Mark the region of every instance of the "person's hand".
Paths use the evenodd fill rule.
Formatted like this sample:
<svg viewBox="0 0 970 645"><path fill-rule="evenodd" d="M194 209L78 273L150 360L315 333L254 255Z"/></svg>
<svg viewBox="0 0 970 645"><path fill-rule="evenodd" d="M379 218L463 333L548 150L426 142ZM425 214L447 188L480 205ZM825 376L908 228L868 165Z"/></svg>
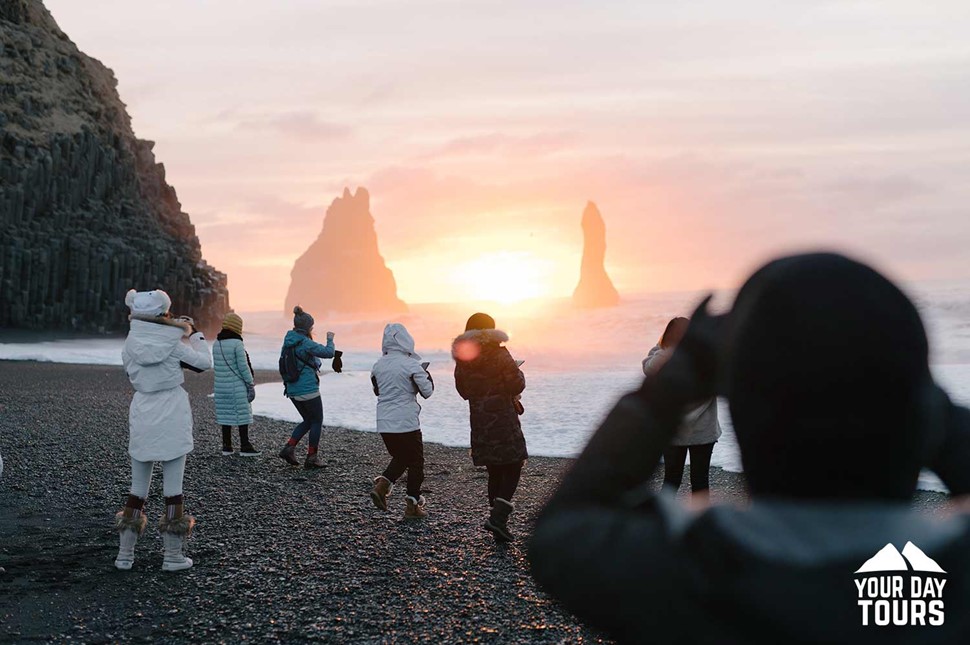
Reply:
<svg viewBox="0 0 970 645"><path fill-rule="evenodd" d="M182 315L184 316L178 316L177 320L187 325L187 335L191 336L192 335L199 332L198 331L194 323L194 319L191 317Z"/></svg>
<svg viewBox="0 0 970 645"><path fill-rule="evenodd" d="M329 330L326 334L326 338L328 342L333 341L335 337L335 333Z"/></svg>
<svg viewBox="0 0 970 645"><path fill-rule="evenodd" d="M692 315L686 333L669 358L654 375L645 380L644 389L651 389L651 399L682 407L709 399L716 394L726 315L712 315L706 310L712 296L708 295L698 306Z"/></svg>

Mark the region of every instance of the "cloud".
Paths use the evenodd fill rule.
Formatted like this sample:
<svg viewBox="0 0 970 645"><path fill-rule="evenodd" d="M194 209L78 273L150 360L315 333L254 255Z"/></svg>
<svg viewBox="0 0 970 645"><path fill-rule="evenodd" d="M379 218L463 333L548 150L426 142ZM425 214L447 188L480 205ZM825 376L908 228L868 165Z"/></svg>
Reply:
<svg viewBox="0 0 970 645"><path fill-rule="evenodd" d="M331 141L349 138L353 133L353 128L348 125L322 120L313 111L288 111L274 114L265 114L243 117L236 121L234 129L238 131L246 131L250 130L272 132L291 138L300 140L323 141Z"/></svg>
<svg viewBox="0 0 970 645"><path fill-rule="evenodd" d="M828 184L827 188L833 193L870 206L894 203L934 192L932 188L927 184L904 175L898 174L880 176L852 176L837 180Z"/></svg>
<svg viewBox="0 0 970 645"><path fill-rule="evenodd" d="M419 160L429 160L453 157L472 156L503 156L512 155L541 156L567 149L580 142L580 138L573 133L566 131L544 132L526 136L514 136L501 133L493 133L453 138L434 150L418 157Z"/></svg>

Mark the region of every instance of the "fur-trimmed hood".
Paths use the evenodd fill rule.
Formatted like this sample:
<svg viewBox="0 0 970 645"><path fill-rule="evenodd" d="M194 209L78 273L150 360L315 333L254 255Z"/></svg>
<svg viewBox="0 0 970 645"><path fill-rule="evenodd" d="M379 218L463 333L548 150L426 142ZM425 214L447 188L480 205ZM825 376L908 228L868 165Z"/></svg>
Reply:
<svg viewBox="0 0 970 645"><path fill-rule="evenodd" d="M168 358L181 343L181 339L192 330L187 323L162 317L144 317L132 314L130 330L125 342L125 350L129 355L132 362L144 366L160 364Z"/></svg>
<svg viewBox="0 0 970 645"><path fill-rule="evenodd" d="M129 321L139 321L181 328L184 336L188 337L192 332L192 325L184 320L167 317L163 315L155 315L133 313L129 315Z"/></svg>
<svg viewBox="0 0 970 645"><path fill-rule="evenodd" d="M452 344L452 357L456 360L463 360L467 361L472 360L480 353L481 347L489 344L498 345L509 341L509 335L502 330L492 329L485 330L471 330L467 331L455 338Z"/></svg>

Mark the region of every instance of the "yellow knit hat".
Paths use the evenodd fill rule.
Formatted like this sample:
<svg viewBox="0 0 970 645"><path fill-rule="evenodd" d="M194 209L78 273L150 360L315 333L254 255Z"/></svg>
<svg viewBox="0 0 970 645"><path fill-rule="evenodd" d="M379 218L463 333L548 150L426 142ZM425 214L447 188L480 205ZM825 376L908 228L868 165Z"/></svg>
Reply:
<svg viewBox="0 0 970 645"><path fill-rule="evenodd" d="M230 311L225 316L222 323L222 328L236 333L237 334L241 335L243 330L243 320L239 315L232 311Z"/></svg>

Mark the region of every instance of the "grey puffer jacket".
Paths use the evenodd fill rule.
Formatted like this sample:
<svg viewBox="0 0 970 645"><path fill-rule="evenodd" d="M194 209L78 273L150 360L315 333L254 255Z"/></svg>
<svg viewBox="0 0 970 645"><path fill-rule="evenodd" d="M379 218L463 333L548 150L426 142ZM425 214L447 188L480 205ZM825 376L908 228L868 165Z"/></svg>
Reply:
<svg viewBox="0 0 970 645"><path fill-rule="evenodd" d="M717 398L711 398L685 414L681 424L670 443L675 446L688 446L715 443L721 435L721 430L718 419L717 404ZM659 369L672 352L664 349L658 345L652 348L642 363L642 367L645 377Z"/></svg>

